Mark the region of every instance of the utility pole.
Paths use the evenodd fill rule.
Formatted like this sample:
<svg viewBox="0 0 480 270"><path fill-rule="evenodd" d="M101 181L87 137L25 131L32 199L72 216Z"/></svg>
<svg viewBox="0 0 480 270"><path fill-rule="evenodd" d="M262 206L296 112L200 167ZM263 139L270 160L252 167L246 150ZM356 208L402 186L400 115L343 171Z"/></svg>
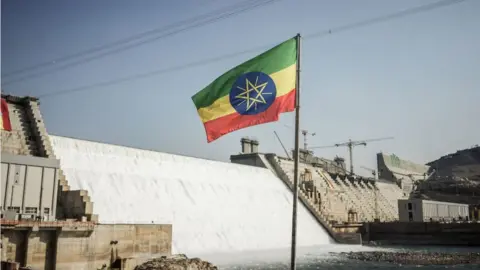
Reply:
<svg viewBox="0 0 480 270"><path fill-rule="evenodd" d="M290 159L290 156L284 145L276 131L274 131L274 133L276 137L280 143L288 159Z"/></svg>

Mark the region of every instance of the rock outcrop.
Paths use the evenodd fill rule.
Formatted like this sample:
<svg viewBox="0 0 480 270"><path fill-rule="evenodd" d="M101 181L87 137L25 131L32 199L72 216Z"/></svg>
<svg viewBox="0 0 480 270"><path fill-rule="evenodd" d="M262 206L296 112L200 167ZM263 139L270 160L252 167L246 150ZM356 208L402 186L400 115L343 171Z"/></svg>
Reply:
<svg viewBox="0 0 480 270"><path fill-rule="evenodd" d="M446 265L469 264L480 264L480 253L473 252L459 253L435 252L355 252L343 253L343 252L339 254L350 259L365 261L382 262L409 265Z"/></svg>
<svg viewBox="0 0 480 270"><path fill-rule="evenodd" d="M204 261L198 258L191 258L191 259L181 253L180 255L174 255L171 257L162 256L162 257L151 260L144 263L135 267L135 270L161 270L159 269L166 270L217 270L218 268L209 262Z"/></svg>

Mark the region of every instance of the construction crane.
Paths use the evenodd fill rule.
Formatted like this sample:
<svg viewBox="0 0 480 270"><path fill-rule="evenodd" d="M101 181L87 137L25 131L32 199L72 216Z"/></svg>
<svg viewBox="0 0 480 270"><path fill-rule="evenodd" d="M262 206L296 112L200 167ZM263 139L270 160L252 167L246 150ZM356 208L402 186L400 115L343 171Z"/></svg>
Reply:
<svg viewBox="0 0 480 270"><path fill-rule="evenodd" d="M311 133L307 130L301 130L302 136L303 134L304 150L305 150L309 149L306 147L308 146L307 141L307 136L312 136L312 137L316 135L316 132ZM284 126L290 129L294 129L291 126L284 124Z"/></svg>
<svg viewBox="0 0 480 270"><path fill-rule="evenodd" d="M276 131L274 131L274 133L276 137L281 145L288 159L290 159L290 156L284 145Z"/></svg>
<svg viewBox="0 0 480 270"><path fill-rule="evenodd" d="M380 138L364 140L352 141L351 139L347 142L340 143L332 145L325 146L311 147L311 149L327 148L334 147L347 146L349 151L350 167L350 174L352 175L354 174L353 163L353 147L362 145L366 147L367 143L381 141L386 140L393 139L393 137L383 137L385 138Z"/></svg>
<svg viewBox="0 0 480 270"><path fill-rule="evenodd" d="M316 134L315 132L311 133L308 132L310 131L305 130L301 130L302 134L304 138L304 150L305 150L309 149L307 147L307 137L308 135L313 136L317 135Z"/></svg>

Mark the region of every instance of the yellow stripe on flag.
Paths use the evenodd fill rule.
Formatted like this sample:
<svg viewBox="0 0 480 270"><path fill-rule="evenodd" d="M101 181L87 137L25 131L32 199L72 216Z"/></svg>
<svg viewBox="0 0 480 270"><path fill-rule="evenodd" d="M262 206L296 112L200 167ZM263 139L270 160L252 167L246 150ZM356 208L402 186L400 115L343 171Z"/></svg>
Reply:
<svg viewBox="0 0 480 270"><path fill-rule="evenodd" d="M198 112L203 123L237 112L230 103L229 95L227 95L215 101L212 105L199 109ZM293 65L272 74L270 76L274 82L276 87L276 98L287 94L295 88L296 82L296 64Z"/></svg>

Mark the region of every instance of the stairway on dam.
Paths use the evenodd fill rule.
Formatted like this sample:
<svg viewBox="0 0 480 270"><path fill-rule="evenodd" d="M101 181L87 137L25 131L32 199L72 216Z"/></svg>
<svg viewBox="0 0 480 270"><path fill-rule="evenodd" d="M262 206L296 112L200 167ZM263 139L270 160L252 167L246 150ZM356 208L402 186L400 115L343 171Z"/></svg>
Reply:
<svg viewBox="0 0 480 270"><path fill-rule="evenodd" d="M345 170L334 164L329 166L307 161L301 159L299 166L299 198L302 202L336 241L340 243L353 243L362 241L354 233L361 223L379 221L386 222L398 220L398 209L397 200L404 197L402 189L394 183L381 180L370 179L356 176L345 175ZM263 154L258 152L258 142L255 142L255 148L243 145L249 142L248 138L242 140L242 150L251 149L253 151L231 156L231 161L235 163L267 168L271 170L292 190L294 175L294 164L292 159L278 156L274 154ZM352 229L344 229L349 226Z"/></svg>
<svg viewBox="0 0 480 270"><path fill-rule="evenodd" d="M401 190L398 186L380 181L373 181L366 179L350 177L346 175L334 174L329 173L321 168L315 167L311 164L301 163L299 168L300 170L300 185L303 195L312 199L316 199L320 206L318 209L319 213L329 224L349 222L348 217L348 211L355 212L357 217L357 222L370 222L377 218L383 221L392 221L398 219L398 207L395 202L401 197ZM272 154L266 154L267 158L277 170L283 172L289 182L293 182L293 161L289 159L276 156ZM316 194L307 191L308 184L315 189ZM310 175L310 179L305 180L305 172Z"/></svg>
<svg viewBox="0 0 480 270"><path fill-rule="evenodd" d="M10 121L12 126L12 131L1 130L2 138L2 152L18 155L41 157L53 159L57 159L53 151L47 131L40 111L39 100L33 97L21 97L1 94L8 104ZM58 202L57 213L57 218L62 219L71 219L95 221L96 217L93 214L93 204L86 190L71 191L66 178L61 169L59 171L59 182L60 186L57 198Z"/></svg>
<svg viewBox="0 0 480 270"><path fill-rule="evenodd" d="M38 99L31 97L21 97L2 94L2 112L6 108L11 125L11 130L1 130L2 172L2 200L1 208L2 212L1 227L2 261L16 262L20 267L28 266L34 269L73 269L77 270L98 268L118 260L123 256L122 263L130 270L138 261L143 262L145 256L158 256L171 254L171 240L172 226L167 224L149 224L145 225L131 224L98 224L97 216L93 214L93 203L86 189L71 189L70 184L62 170L58 168L58 158L53 151L52 145L40 112ZM112 249L117 256L112 258Z"/></svg>

